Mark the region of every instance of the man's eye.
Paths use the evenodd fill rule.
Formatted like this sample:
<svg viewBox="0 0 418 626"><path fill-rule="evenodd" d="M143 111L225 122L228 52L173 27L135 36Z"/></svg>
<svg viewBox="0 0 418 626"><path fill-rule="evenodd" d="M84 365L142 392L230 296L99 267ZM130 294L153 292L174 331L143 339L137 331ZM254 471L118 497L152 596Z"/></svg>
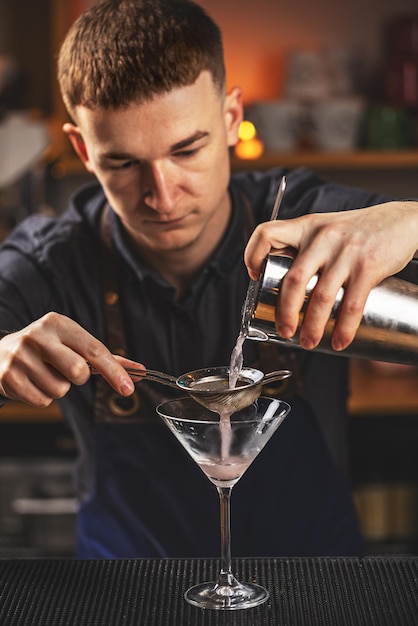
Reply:
<svg viewBox="0 0 418 626"><path fill-rule="evenodd" d="M127 169L134 165L135 161L133 160L129 161L128 161L121 163L118 167L118 169Z"/></svg>
<svg viewBox="0 0 418 626"><path fill-rule="evenodd" d="M178 157L182 158L180 157L186 158L191 157L195 155L199 152L200 148L194 148L192 149L182 150L175 153L174 156Z"/></svg>
<svg viewBox="0 0 418 626"><path fill-rule="evenodd" d="M129 160L131 161L115 162L114 162L109 165L110 169L115 170L123 170L128 169L133 166L136 162L135 160Z"/></svg>

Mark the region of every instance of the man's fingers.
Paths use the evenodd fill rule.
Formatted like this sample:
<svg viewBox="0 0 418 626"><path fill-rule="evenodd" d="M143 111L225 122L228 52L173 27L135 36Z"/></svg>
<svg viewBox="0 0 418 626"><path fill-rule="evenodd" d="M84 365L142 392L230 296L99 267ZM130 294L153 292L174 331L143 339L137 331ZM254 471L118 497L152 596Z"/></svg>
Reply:
<svg viewBox="0 0 418 626"><path fill-rule="evenodd" d="M43 408L49 405L55 399L63 397L68 391L70 387L70 382L62 376L54 369L47 366L46 364L40 363L37 369L32 372L28 375L28 371L26 367L19 367L15 364L12 368L8 369L3 376L0 388L0 393L9 398L23 401L38 407Z"/></svg>
<svg viewBox="0 0 418 626"><path fill-rule="evenodd" d="M83 358L74 363L72 357L70 362L65 368L60 360L60 371L73 382L76 384L83 384L87 381L91 374L90 365L121 395L129 395L134 392L135 388L131 378L124 367L115 357L104 345L98 342L98 345L93 343L88 346L88 349L83 350Z"/></svg>
<svg viewBox="0 0 418 626"><path fill-rule="evenodd" d="M335 266L321 274L313 288L307 290L307 305L299 335L300 345L306 349L313 349L320 343L333 312L333 307L338 306L337 317L332 337L332 348L337 351L344 350L354 339L362 318L364 307L372 285L367 281L362 281L351 280L345 288L341 286L345 281L343 266L339 267Z"/></svg>
<svg viewBox="0 0 418 626"><path fill-rule="evenodd" d="M300 332L300 345L306 349L313 349L320 343L330 319L338 292L339 282L327 283L320 278L310 294L302 326Z"/></svg>
<svg viewBox="0 0 418 626"><path fill-rule="evenodd" d="M334 350L340 351L346 348L354 339L361 322L365 305L371 288L371 285L354 285L352 281L345 289L344 297L339 310L337 322L333 335L332 342L332 346Z"/></svg>
<svg viewBox="0 0 418 626"><path fill-rule="evenodd" d="M299 314L302 309L305 300L306 286L310 276L303 265L293 264L282 280L276 305L276 329L280 336L284 338L289 338L293 336L297 329L299 318Z"/></svg>
<svg viewBox="0 0 418 626"><path fill-rule="evenodd" d="M248 272L251 279L257 280L259 276L264 260L271 250L271 244L263 225L259 225L253 232L247 244L244 254L244 261L247 267Z"/></svg>
<svg viewBox="0 0 418 626"><path fill-rule="evenodd" d="M276 326L279 334L286 339L294 335L300 322L300 316L303 309L303 318L299 335L300 345L306 349L313 349L318 345L323 336L337 300L341 302L334 331L332 344L334 349L341 350L347 347L354 337L361 319L364 306L369 292L372 287L368 274L361 266L350 267L344 252L333 259L325 261L323 247L317 247L316 250L310 249L303 251L297 256L282 282L279 294L276 316Z"/></svg>
<svg viewBox="0 0 418 626"><path fill-rule="evenodd" d="M49 313L22 330L4 337L0 342L1 348L0 381L4 394L8 397L21 399L39 406L45 405L54 399L64 396L71 384L83 385L89 378L91 373L88 363L92 364L117 392L123 395L130 395L134 390L133 382L123 367L103 344L70 318L54 313Z"/></svg>
<svg viewBox="0 0 418 626"><path fill-rule="evenodd" d="M280 335L285 338L290 338L295 334L299 321L300 314L306 302L308 286L324 263L324 249L320 246L312 249L301 250L293 261L280 286L278 302L276 310L276 327ZM312 307L308 307L308 315L305 338L308 343L309 333L314 333L314 329L319 323L314 321L314 314L319 315L318 309L327 305L328 301L333 299L332 283L330 287L330 295L326 298L325 283L322 298L320 288L316 288L315 300ZM315 332L315 339L319 333ZM322 316L327 315L327 310Z"/></svg>
<svg viewBox="0 0 418 626"><path fill-rule="evenodd" d="M247 244L244 254L244 259L250 278L257 280L261 270L266 256L273 251L277 254L288 254L294 257L300 238L300 233L302 229L302 224L299 218L291 220L293 226L289 227L288 221L276 221L263 223L257 226L253 232Z"/></svg>
<svg viewBox="0 0 418 626"><path fill-rule="evenodd" d="M56 330L59 340L53 350L45 345L45 359L66 378L73 383L79 385L84 384L88 379L91 372L88 364L92 365L120 395L131 395L134 391L134 384L122 365L117 361L107 347L78 324L69 318L60 315Z"/></svg>

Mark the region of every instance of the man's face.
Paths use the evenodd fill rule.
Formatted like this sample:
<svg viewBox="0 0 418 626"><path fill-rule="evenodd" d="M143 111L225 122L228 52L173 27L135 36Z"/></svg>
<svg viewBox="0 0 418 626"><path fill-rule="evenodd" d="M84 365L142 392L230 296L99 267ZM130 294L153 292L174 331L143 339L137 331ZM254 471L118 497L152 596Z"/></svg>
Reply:
<svg viewBox="0 0 418 626"><path fill-rule="evenodd" d="M238 127L242 117L241 91L236 88L225 96L217 92L209 72L203 72L193 85L177 89L142 104L131 104L127 109L113 110L77 108L77 126L67 124L64 128L87 169L96 175L102 186L109 202L138 246L145 251L162 253L166 251L179 250L200 242L201 237L219 240L229 215L229 200L227 189L230 174L228 147L236 144Z"/></svg>

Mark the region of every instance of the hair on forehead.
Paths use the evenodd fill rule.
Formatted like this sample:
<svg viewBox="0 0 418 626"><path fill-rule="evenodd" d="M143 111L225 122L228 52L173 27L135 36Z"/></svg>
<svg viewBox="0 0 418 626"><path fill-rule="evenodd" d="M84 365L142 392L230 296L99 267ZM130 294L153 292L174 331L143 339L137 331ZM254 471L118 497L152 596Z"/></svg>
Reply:
<svg viewBox="0 0 418 626"><path fill-rule="evenodd" d="M222 92L225 81L225 73L222 38L219 28L200 6L189 0L100 0L78 18L69 30L60 51L58 61L58 78L64 103L71 114L79 104L86 107L123 108L134 102L139 103L176 88L193 84L203 70L208 70L216 87Z"/></svg>

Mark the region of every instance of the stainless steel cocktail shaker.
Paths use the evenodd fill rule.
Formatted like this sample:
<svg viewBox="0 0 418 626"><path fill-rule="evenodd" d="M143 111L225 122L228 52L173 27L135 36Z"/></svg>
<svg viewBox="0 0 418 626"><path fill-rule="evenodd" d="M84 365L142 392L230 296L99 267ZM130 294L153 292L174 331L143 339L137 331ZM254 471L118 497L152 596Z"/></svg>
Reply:
<svg viewBox="0 0 418 626"><path fill-rule="evenodd" d="M323 337L315 351L337 355L363 358L405 364L418 365L418 286L398 278L390 277L371 290L367 300L361 324L352 344L341 352L334 351L331 346L331 340L338 313L338 309L343 297L344 291L340 289ZM282 280L292 263L292 259L285 256L268 255L265 265L259 280L251 282L248 292L244 314L249 339L274 342L291 347L300 347L299 334L310 295L318 279L317 275L310 280L307 286L304 305L300 314L298 329L294 337L287 339L280 338L275 328L275 307Z"/></svg>

